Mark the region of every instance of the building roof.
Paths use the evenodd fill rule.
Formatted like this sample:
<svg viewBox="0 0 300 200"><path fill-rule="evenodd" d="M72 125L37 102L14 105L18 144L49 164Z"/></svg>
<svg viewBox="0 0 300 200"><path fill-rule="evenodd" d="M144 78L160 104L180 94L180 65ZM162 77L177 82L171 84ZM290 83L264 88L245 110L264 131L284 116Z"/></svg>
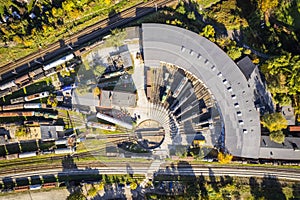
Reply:
<svg viewBox="0 0 300 200"><path fill-rule="evenodd" d="M92 110L94 111L96 106L99 106L99 101L98 97L94 96L94 94L90 92L87 93L82 95L78 94L76 90L73 90L72 93L72 106L76 108L84 106L84 107L88 107Z"/></svg>
<svg viewBox="0 0 300 200"><path fill-rule="evenodd" d="M136 103L136 94L127 92L119 91L111 91L103 90L101 91L100 102L100 107L111 108L114 106L123 107L135 107Z"/></svg>
<svg viewBox="0 0 300 200"><path fill-rule="evenodd" d="M247 80L237 65L215 44L193 32L180 28L174 26L158 24L143 24L142 27L143 48L145 64L146 67L159 67L161 61L173 64L188 71L200 79L210 90L220 110L223 122L223 126L225 131L225 147L232 155L241 157L258 158L259 154L260 136L261 131L260 126L259 112L255 109L253 88L249 88ZM232 100L232 95L236 95L236 99ZM243 114L238 116L236 112L240 112ZM226 84L223 83L226 78ZM237 102L238 106L234 106Z"/></svg>
<svg viewBox="0 0 300 200"><path fill-rule="evenodd" d="M294 108L290 105L288 106L283 106L281 112L285 118L288 122L288 125L295 125L295 121L296 121L294 112Z"/></svg>
<svg viewBox="0 0 300 200"><path fill-rule="evenodd" d="M64 131L63 126L46 126L42 125L40 126L41 134L41 139L44 140L56 140L58 137L57 131Z"/></svg>
<svg viewBox="0 0 300 200"><path fill-rule="evenodd" d="M251 75L256 67L256 65L254 65L254 64L248 56L245 57L239 61L238 60L237 65L241 71L244 75L248 81L251 76Z"/></svg>
<svg viewBox="0 0 300 200"><path fill-rule="evenodd" d="M298 137L285 137L285 139L283 143L282 144L276 143L270 140L269 136L261 136L261 145L260 152L259 156L260 158L269 159L296 160L300 160L300 138Z"/></svg>
<svg viewBox="0 0 300 200"><path fill-rule="evenodd" d="M289 126L288 129L290 132L300 132L300 126Z"/></svg>

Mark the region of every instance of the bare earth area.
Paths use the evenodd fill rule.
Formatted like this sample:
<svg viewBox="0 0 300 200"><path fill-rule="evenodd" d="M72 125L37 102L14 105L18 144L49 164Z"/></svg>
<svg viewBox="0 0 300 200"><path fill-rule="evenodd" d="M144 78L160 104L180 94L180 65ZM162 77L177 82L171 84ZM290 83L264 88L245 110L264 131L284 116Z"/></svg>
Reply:
<svg viewBox="0 0 300 200"><path fill-rule="evenodd" d="M54 189L56 190L44 191L31 191L19 193L13 193L8 195L2 196L0 196L0 200L39 200L44 199L42 200L66 199L69 194L68 190L66 189L57 189L59 190Z"/></svg>

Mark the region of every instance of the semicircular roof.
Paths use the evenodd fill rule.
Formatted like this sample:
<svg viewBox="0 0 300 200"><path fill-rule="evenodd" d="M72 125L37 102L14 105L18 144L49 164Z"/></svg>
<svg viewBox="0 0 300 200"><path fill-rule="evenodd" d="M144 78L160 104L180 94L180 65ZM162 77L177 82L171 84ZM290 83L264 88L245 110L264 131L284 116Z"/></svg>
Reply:
<svg viewBox="0 0 300 200"><path fill-rule="evenodd" d="M171 63L190 72L202 81L210 89L222 115L223 123L225 134L225 147L232 155L236 156L252 158L258 158L260 143L260 122L259 113L256 109L254 103L254 91L247 82L247 80L236 64L216 45L205 38L187 30L173 26L160 24L142 24L142 41L145 66L160 66L160 62L164 62Z"/></svg>

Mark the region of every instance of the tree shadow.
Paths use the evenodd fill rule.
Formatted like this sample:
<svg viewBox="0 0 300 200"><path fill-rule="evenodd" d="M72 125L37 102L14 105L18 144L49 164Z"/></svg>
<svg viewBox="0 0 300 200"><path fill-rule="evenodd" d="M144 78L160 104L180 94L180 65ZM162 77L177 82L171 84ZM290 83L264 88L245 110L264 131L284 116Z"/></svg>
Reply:
<svg viewBox="0 0 300 200"><path fill-rule="evenodd" d="M280 182L279 182L277 178L269 175L265 175L263 179L261 185L261 192L262 198L263 196L265 200L277 200L286 199L286 197L282 190L282 186Z"/></svg>
<svg viewBox="0 0 300 200"><path fill-rule="evenodd" d="M257 199L261 198L261 195L260 186L255 177L250 177L249 181L250 191L251 195L255 198L253 199Z"/></svg>
<svg viewBox="0 0 300 200"><path fill-rule="evenodd" d="M295 185L294 183L292 187L293 191L293 198L290 200L293 200L300 199L300 184L299 183L295 183Z"/></svg>
<svg viewBox="0 0 300 200"><path fill-rule="evenodd" d="M214 190L214 191L219 192L219 190L215 176L213 171L210 167L209 169L209 180L211 185Z"/></svg>

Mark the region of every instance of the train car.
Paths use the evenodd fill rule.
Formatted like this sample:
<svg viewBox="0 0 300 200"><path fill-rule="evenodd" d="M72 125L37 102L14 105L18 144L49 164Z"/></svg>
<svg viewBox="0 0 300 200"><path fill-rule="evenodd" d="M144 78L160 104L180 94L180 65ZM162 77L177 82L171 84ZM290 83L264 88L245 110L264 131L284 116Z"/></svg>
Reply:
<svg viewBox="0 0 300 200"><path fill-rule="evenodd" d="M19 154L19 158L25 158L37 156L37 154L34 150L34 152L29 152L21 153Z"/></svg>
<svg viewBox="0 0 300 200"><path fill-rule="evenodd" d="M56 73L57 73L56 68L52 68L44 72L45 76L48 77Z"/></svg>
<svg viewBox="0 0 300 200"><path fill-rule="evenodd" d="M125 71L116 71L118 72L114 72L104 75L105 78L111 78L115 77L120 76L126 73Z"/></svg>
<svg viewBox="0 0 300 200"><path fill-rule="evenodd" d="M94 122L88 122L87 125L88 127L97 128L105 130L114 131L116 130L116 127L111 125L105 124Z"/></svg>
<svg viewBox="0 0 300 200"><path fill-rule="evenodd" d="M46 104L38 103L25 103L24 106L25 109L36 109L45 108L46 106Z"/></svg>
<svg viewBox="0 0 300 200"><path fill-rule="evenodd" d="M23 109L24 105L22 103L20 104L7 105L3 105L2 108L3 111L12 110L14 110Z"/></svg>
<svg viewBox="0 0 300 200"><path fill-rule="evenodd" d="M10 100L11 104L22 103L24 102L24 97L17 97L19 98L12 99Z"/></svg>
<svg viewBox="0 0 300 200"><path fill-rule="evenodd" d="M57 182L52 182L50 183L46 183L42 184L42 188L53 188L58 186Z"/></svg>
<svg viewBox="0 0 300 200"><path fill-rule="evenodd" d="M36 76L43 73L44 72L42 68L39 68L34 70L30 72L29 71L29 75L32 79L35 75Z"/></svg>
<svg viewBox="0 0 300 200"><path fill-rule="evenodd" d="M28 117L30 116L34 116L34 111L26 111L18 112L14 111L16 112L0 112L0 117L13 117L24 116Z"/></svg>
<svg viewBox="0 0 300 200"><path fill-rule="evenodd" d="M66 139L62 139L64 140L57 140L55 141L55 145L67 145L68 144L68 140Z"/></svg>
<svg viewBox="0 0 300 200"><path fill-rule="evenodd" d="M38 190L42 188L42 185L38 184L34 185L30 185L29 188L31 190Z"/></svg>
<svg viewBox="0 0 300 200"><path fill-rule="evenodd" d="M74 57L74 55L73 54L69 54L65 56L64 56L57 60L44 66L43 69L45 71L49 70L50 69L65 63L66 62L73 59Z"/></svg>
<svg viewBox="0 0 300 200"><path fill-rule="evenodd" d="M110 122L117 125L121 126L128 129L132 129L133 128L132 124L125 122L115 118L101 113L97 113L97 118L104 120L108 122Z"/></svg>
<svg viewBox="0 0 300 200"><path fill-rule="evenodd" d="M45 118L58 119L58 115L57 114L47 113L43 113L43 117Z"/></svg>
<svg viewBox="0 0 300 200"><path fill-rule="evenodd" d="M45 77L44 73L40 73L42 74L39 74L33 77L32 79L33 81L37 81L44 78Z"/></svg>
<svg viewBox="0 0 300 200"><path fill-rule="evenodd" d="M184 77L181 81L177 87L174 91L173 96L175 98L177 98L179 94L185 85L188 81L188 78Z"/></svg>
<svg viewBox="0 0 300 200"><path fill-rule="evenodd" d="M21 192L29 190L29 186L28 185L26 186L17 186L13 188L15 192Z"/></svg>
<svg viewBox="0 0 300 200"><path fill-rule="evenodd" d="M31 101L47 97L49 96L49 92L45 91L45 92L38 93L31 95L25 97L24 100L27 101Z"/></svg>
<svg viewBox="0 0 300 200"><path fill-rule="evenodd" d="M0 90L5 90L15 86L17 86L15 82L13 81L11 81L2 85L0 85Z"/></svg>
<svg viewBox="0 0 300 200"><path fill-rule="evenodd" d="M3 97L12 93L11 92L9 89L5 89L7 90L0 91L0 97Z"/></svg>
<svg viewBox="0 0 300 200"><path fill-rule="evenodd" d="M17 84L22 84L24 82L29 81L29 77L30 78L28 74L24 75L18 78L16 78L14 82Z"/></svg>
<svg viewBox="0 0 300 200"><path fill-rule="evenodd" d="M73 153L73 149L71 148L61 148L57 149L54 149L54 153L57 154L69 154Z"/></svg>

